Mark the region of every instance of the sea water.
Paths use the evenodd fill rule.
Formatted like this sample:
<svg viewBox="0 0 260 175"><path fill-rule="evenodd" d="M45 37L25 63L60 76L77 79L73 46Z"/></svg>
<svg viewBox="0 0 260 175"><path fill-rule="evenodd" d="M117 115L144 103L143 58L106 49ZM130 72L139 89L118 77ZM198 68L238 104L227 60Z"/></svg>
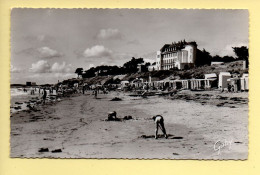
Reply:
<svg viewBox="0 0 260 175"><path fill-rule="evenodd" d="M30 100L37 100L37 96L39 100L42 99L43 93L43 89L40 89L40 92L39 89L40 88L11 88L10 93L11 98L10 109L11 114L15 113L16 112L29 109L27 106L29 104L34 107L35 103L30 102ZM47 98L49 95L49 90L46 90L47 94ZM34 90L34 94L31 94L32 90ZM54 96L56 94L55 90L54 92ZM25 90L27 91L24 91Z"/></svg>

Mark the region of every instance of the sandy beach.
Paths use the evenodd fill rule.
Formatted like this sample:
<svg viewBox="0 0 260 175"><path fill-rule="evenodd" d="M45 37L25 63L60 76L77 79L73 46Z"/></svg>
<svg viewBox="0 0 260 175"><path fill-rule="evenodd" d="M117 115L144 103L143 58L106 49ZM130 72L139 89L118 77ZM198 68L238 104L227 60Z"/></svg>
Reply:
<svg viewBox="0 0 260 175"><path fill-rule="evenodd" d="M76 94L70 97L62 98L60 102L52 102L51 104L39 105L36 111L20 111L11 115L11 157L38 158L119 158L142 159L228 159L247 159L248 149L248 92L236 93L221 93L218 91L205 91L201 92L183 91L172 97L167 96L163 97L153 96L145 98L139 97L130 97L129 94L121 92L112 92L108 94L99 94L96 100L91 92L84 94ZM156 114L160 114L164 117L166 130L169 136L168 140L162 137L158 139L154 139L155 125L151 117ZM106 121L108 111L116 111L119 118L130 115L134 118L132 120L112 121ZM110 101L115 97L119 97L123 101Z"/></svg>

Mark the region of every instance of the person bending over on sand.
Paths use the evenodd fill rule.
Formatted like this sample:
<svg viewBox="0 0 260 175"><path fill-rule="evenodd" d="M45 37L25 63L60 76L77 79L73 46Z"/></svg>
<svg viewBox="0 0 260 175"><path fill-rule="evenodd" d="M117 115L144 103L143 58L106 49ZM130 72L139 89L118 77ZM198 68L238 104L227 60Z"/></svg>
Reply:
<svg viewBox="0 0 260 175"><path fill-rule="evenodd" d="M109 112L108 115L108 121L113 121L118 120L116 111L112 111L114 112Z"/></svg>
<svg viewBox="0 0 260 175"><path fill-rule="evenodd" d="M163 133L165 138L167 139L168 137L166 133L166 130L164 126L164 120L162 116L160 115L155 115L157 116L153 116L153 120L155 121L156 126L155 135L155 139L159 138L158 137L158 128L160 128L161 129Z"/></svg>

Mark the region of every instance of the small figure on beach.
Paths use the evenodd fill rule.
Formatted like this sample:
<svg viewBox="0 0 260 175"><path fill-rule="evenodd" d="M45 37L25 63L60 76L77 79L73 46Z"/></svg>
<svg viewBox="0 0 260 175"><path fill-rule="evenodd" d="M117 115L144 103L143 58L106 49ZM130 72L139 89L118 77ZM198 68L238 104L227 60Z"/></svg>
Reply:
<svg viewBox="0 0 260 175"><path fill-rule="evenodd" d="M43 104L45 104L45 102L47 95L46 88L43 89L43 94L42 98L43 100Z"/></svg>
<svg viewBox="0 0 260 175"><path fill-rule="evenodd" d="M98 92L97 87L94 91L95 98L97 98L97 94Z"/></svg>
<svg viewBox="0 0 260 175"><path fill-rule="evenodd" d="M220 88L220 92L223 93L224 91L224 87L223 89L221 85L219 88Z"/></svg>
<svg viewBox="0 0 260 175"><path fill-rule="evenodd" d="M82 88L82 93L85 94L85 85L83 85Z"/></svg>
<svg viewBox="0 0 260 175"><path fill-rule="evenodd" d="M104 87L103 92L105 94L107 94L107 89L108 88Z"/></svg>
<svg viewBox="0 0 260 175"><path fill-rule="evenodd" d="M231 85L231 92L234 92L234 85Z"/></svg>
<svg viewBox="0 0 260 175"><path fill-rule="evenodd" d="M166 130L164 126L164 120L162 116L160 115L156 115L152 117L155 122L156 126L155 135L155 139L159 138L158 137L158 128L160 128L161 129L163 133L165 138L167 139L168 137L166 133Z"/></svg>
<svg viewBox="0 0 260 175"><path fill-rule="evenodd" d="M231 86L228 82L228 92L231 92Z"/></svg>
<svg viewBox="0 0 260 175"><path fill-rule="evenodd" d="M108 119L106 120L111 121L118 121L119 119L118 120L116 111L112 111L114 112L109 112L108 115Z"/></svg>

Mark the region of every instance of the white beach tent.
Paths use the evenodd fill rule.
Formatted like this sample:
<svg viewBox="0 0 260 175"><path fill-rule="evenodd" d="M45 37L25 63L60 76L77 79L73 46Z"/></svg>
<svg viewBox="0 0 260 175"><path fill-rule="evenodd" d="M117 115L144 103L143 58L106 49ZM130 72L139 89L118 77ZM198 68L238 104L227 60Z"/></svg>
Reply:
<svg viewBox="0 0 260 175"><path fill-rule="evenodd" d="M230 77L231 79L231 74L228 72L220 72L219 74L219 78L218 87L221 88L227 88L228 81L227 83L227 81Z"/></svg>

